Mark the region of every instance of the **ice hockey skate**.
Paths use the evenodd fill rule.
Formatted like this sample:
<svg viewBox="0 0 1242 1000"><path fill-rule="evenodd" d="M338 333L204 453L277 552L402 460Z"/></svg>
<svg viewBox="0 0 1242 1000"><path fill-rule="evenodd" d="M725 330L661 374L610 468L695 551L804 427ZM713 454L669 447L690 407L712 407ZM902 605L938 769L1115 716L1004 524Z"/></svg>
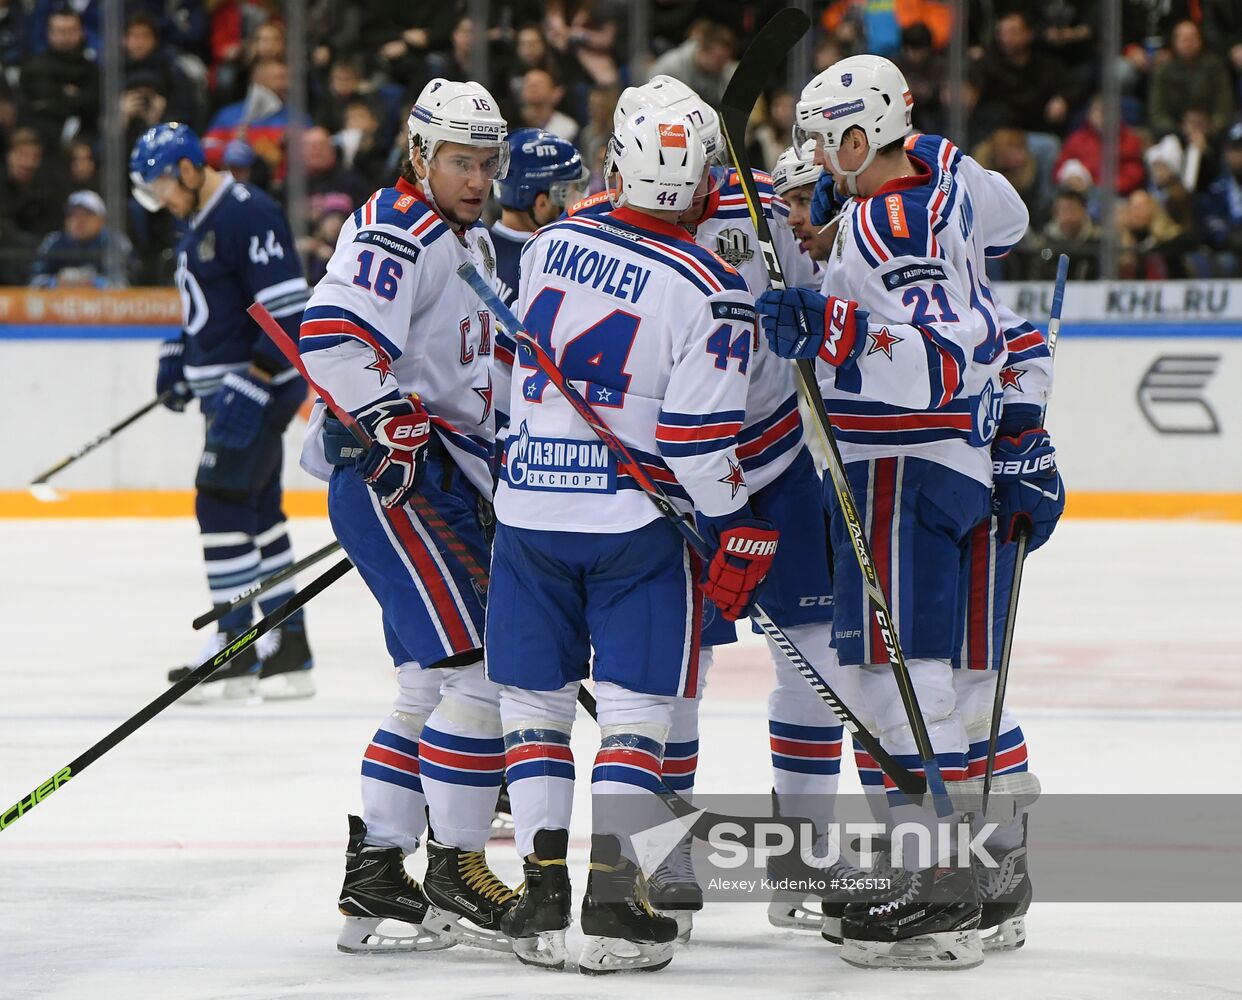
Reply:
<svg viewBox="0 0 1242 1000"><path fill-rule="evenodd" d="M338 905L346 919L337 941L338 950L350 954L389 953L439 950L453 946L455 942L432 933L421 925L429 906L420 885L405 871L401 849L366 844L367 827L360 817L349 815L350 834L346 854L346 871ZM413 934L380 933L378 927L386 920L400 921L413 927Z"/></svg>
<svg viewBox="0 0 1242 1000"><path fill-rule="evenodd" d="M970 869L936 867L908 873L885 898L846 905L841 922L842 960L861 968L940 969L968 969L983 963L983 950L978 931L981 909L974 875Z"/></svg>
<svg viewBox="0 0 1242 1000"><path fill-rule="evenodd" d="M496 810L493 817L490 838L494 840L514 840L515 831L507 783L502 783L497 799Z"/></svg>
<svg viewBox="0 0 1242 1000"><path fill-rule="evenodd" d="M259 678L260 665L255 647L253 643L191 690L180 700L188 704L203 704L217 702L256 704L261 701ZM219 631L209 638L200 652L198 663L171 669L167 675L169 683L175 683L183 679L200 664L215 656L243 635L246 631Z"/></svg>
<svg viewBox="0 0 1242 1000"><path fill-rule="evenodd" d="M583 900L580 921L587 940L579 958L579 969L583 974L594 975L637 970L656 971L668 965L673 958L673 943L677 935L677 921L653 911L639 887L640 870L629 859L622 857L618 838L610 835L595 835L592 839L591 859L587 890Z"/></svg>
<svg viewBox="0 0 1242 1000"><path fill-rule="evenodd" d="M304 624L292 624L286 623L259 639L256 644L258 657L261 663L259 686L263 700L290 700L311 697L316 691L313 675L314 660L308 642Z"/></svg>
<svg viewBox="0 0 1242 1000"><path fill-rule="evenodd" d="M1025 917L1032 899L1032 886L1027 864L1026 817L1023 821L1023 837L1020 845L1004 851L992 851L999 866L995 869L977 868L976 873L982 905L982 913L979 927L984 952L999 952L1012 951L1022 947L1026 940Z"/></svg>
<svg viewBox="0 0 1242 1000"><path fill-rule="evenodd" d="M436 933L457 942L491 950L507 952L512 950L510 939L501 929L502 918L516 904L517 896L490 870L483 851L467 851L441 844L434 840L434 832L429 827L427 843L428 862L423 888L431 905L423 925Z"/></svg>
<svg viewBox="0 0 1242 1000"><path fill-rule="evenodd" d="M524 862L524 887L516 903L503 917L500 928L511 938L514 954L524 964L558 970L563 969L567 959L565 932L571 921L571 899L567 863L568 831L543 829L534 836L534 855Z"/></svg>
<svg viewBox="0 0 1242 1000"><path fill-rule="evenodd" d="M703 893L694 873L692 854L693 838L687 835L674 848L646 881L646 896L653 908L673 918L678 926L677 942L686 943L690 939L693 922L693 913L703 909Z"/></svg>

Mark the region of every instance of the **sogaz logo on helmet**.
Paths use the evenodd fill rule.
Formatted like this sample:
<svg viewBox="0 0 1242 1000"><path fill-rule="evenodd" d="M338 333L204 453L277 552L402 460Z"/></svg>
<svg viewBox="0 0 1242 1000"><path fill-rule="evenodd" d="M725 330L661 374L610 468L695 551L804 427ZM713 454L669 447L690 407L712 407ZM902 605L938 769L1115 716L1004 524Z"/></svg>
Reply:
<svg viewBox="0 0 1242 1000"><path fill-rule="evenodd" d="M822 116L830 120L834 120L863 110L865 106L864 100L858 99L826 108L822 113Z"/></svg>

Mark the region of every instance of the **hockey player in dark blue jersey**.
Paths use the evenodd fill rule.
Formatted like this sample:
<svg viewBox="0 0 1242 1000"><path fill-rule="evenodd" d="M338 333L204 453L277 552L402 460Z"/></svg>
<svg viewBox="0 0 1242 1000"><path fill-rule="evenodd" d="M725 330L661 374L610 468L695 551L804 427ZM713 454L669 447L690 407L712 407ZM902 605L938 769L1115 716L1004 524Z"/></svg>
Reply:
<svg viewBox="0 0 1242 1000"><path fill-rule="evenodd" d="M196 504L212 601L220 605L258 579L293 563L281 493L282 433L307 396L305 382L245 311L253 301L263 303L295 340L308 292L289 226L279 206L268 194L208 167L200 140L188 126L173 122L154 127L139 137L130 157L130 174L135 198L150 212L166 209L188 223L176 250L176 283L182 303L182 334L161 344L156 392L173 391L166 405L178 413L196 397L207 422L205 443L196 478ZM265 638L191 693L198 700L308 697L314 693L311 656L301 610ZM253 611L246 604L223 615L210 645L213 653L250 625ZM282 604L295 591L292 582L265 594L258 603L265 614ZM169 672L173 682L185 675L186 667Z"/></svg>

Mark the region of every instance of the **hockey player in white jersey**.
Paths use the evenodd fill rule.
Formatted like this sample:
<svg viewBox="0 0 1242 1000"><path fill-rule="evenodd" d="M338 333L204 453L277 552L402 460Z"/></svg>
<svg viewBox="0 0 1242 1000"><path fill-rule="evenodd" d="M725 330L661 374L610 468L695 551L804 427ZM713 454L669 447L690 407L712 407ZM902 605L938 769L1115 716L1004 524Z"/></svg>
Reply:
<svg viewBox="0 0 1242 1000"><path fill-rule="evenodd" d="M831 642L831 597L826 529L819 499L821 483L804 440L791 367L761 345L744 345L718 337L709 345L722 369L742 350L749 350L749 386L737 450L755 514L774 523L783 536L799 541L780 550L764 585L764 608L834 687L839 685ZM614 127L621 128L626 118L644 107L680 114L702 134L710 170L681 220L698 243L741 273L753 297L768 288L768 277L736 170L720 165L726 149L716 112L683 82L659 75L645 85L625 90L614 113ZM769 732L776 808L784 814L806 817L821 831L828 825L839 778L842 725L775 645L769 642L777 679L769 698ZM705 612L696 697L675 702L663 766L664 781L684 797L692 796L697 769L700 702L716 645L736 642L735 624L709 605ZM703 895L693 870L689 835L650 878L649 895L654 906L677 917L683 941L689 935L693 913L703 907ZM774 226L777 253L791 280L814 281L813 262L799 250L787 226ZM806 912L799 899L782 897L774 902L769 918L779 926L820 927L819 911ZM788 209L774 192L768 174L755 174L764 212L774 219L783 218ZM581 217L608 207L592 199L571 210L571 217ZM839 892L827 905L837 921L846 894Z"/></svg>
<svg viewBox="0 0 1242 1000"><path fill-rule="evenodd" d="M970 531L991 512L992 455L1003 399L998 378L1007 350L983 268L990 240L1014 244L1027 227L1027 212L1012 187L936 136L909 136L912 98L898 67L881 57L859 56L840 61L808 83L796 107L795 146L814 139L815 157L849 198L825 272L822 293L800 288L765 293L757 304L770 346L784 357L818 359L819 380L896 624L939 769L946 781L965 780L968 743L950 666L964 611L963 560ZM912 883L891 899L846 908L842 958L863 966L965 968L981 963L979 894L970 870L942 864L912 874ZM842 663L857 665L864 699L885 746L909 767L920 765L914 742L834 494L829 497L834 548L835 639Z"/></svg>
<svg viewBox="0 0 1242 1000"><path fill-rule="evenodd" d="M353 817L340 908L349 918L338 945L347 950L443 946L445 938L507 949L498 923L515 896L488 868L483 854L504 766L496 687L483 674L484 592L469 564L486 568L491 554L482 524L492 489L490 454L494 437L493 317L452 273L464 260L493 277L495 257L488 232L479 220L493 180L505 172L505 121L482 85L434 79L423 89L409 117L409 157L395 186L378 190L345 222L325 277L318 283L303 317L299 347L311 379L363 425L374 442L365 452L320 401L312 415L302 456L303 468L329 482L329 512L333 530L382 608L385 638L397 672L398 698L367 748L362 764L363 818ZM427 823L428 873L421 889L406 876L401 859L416 848ZM375 931L381 917L419 924L413 937L393 939ZM447 524L458 541L451 545L432 528L432 518ZM416 513L412 500L429 505L434 515Z"/></svg>
<svg viewBox="0 0 1242 1000"><path fill-rule="evenodd" d="M575 771L569 742L577 691L590 666L602 738L592 771L593 827L591 866L580 918L587 940L578 967L592 973L661 968L670 961L677 923L646 905L629 816L657 803L674 704L697 692L702 598L712 599L730 620L742 614L776 554L777 531L751 511L739 451L754 333L751 295L739 273L696 244L674 221L687 209L703 176L705 152L696 128L677 112L641 111L622 122L610 142L613 211L577 216L546 226L526 244L519 301L525 324L666 493L698 511L715 552L704 575L678 533L541 372L524 361L513 380L510 429L496 501L497 525L487 628L488 675L500 684L509 782L518 849L525 862L525 892L504 922L524 962L557 967L565 962L563 935L571 915L566 856Z"/></svg>

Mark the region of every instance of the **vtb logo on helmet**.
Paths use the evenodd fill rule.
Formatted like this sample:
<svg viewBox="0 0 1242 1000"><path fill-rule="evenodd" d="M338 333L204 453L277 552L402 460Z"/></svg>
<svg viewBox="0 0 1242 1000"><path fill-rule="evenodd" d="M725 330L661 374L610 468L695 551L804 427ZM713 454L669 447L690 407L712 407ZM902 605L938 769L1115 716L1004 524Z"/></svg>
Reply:
<svg viewBox="0 0 1242 1000"><path fill-rule="evenodd" d="M506 140L509 150L508 173L494 183L494 191L502 207L529 211L540 193L546 193L554 204L561 207L574 203L584 194L590 173L576 147L571 143L545 130L537 128L522 128L511 133Z"/></svg>

